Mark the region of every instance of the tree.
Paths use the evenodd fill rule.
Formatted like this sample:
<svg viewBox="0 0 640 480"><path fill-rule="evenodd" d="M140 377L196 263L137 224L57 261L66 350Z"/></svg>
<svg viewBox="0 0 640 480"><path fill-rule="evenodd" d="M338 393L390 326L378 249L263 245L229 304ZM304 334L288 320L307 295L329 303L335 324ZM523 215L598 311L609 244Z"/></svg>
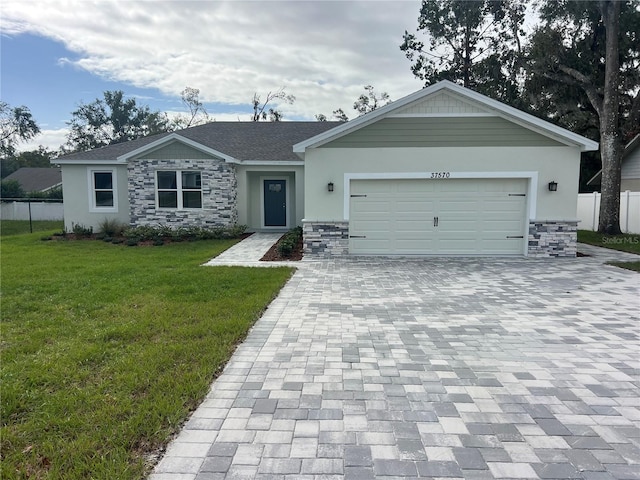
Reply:
<svg viewBox="0 0 640 480"><path fill-rule="evenodd" d="M343 122L347 122L349 119L345 112L344 112L342 108L339 108L333 111L333 117L338 121Z"/></svg>
<svg viewBox="0 0 640 480"><path fill-rule="evenodd" d="M16 180L2 180L0 183L0 198L22 198L26 196L26 194L19 182Z"/></svg>
<svg viewBox="0 0 640 480"><path fill-rule="evenodd" d="M14 154L18 143L31 139L41 131L32 116L30 110L26 106L12 107L5 102L0 101L0 154L5 158Z"/></svg>
<svg viewBox="0 0 640 480"><path fill-rule="evenodd" d="M373 86L369 85L364 87L365 93L361 94L355 102L354 101L353 108L361 115L362 115L375 110L380 106L381 102L385 102L385 105L390 103L390 98L387 92L382 92L379 96L375 94Z"/></svg>
<svg viewBox="0 0 640 480"><path fill-rule="evenodd" d="M293 104L296 99L294 95L287 95L283 86L275 92L268 91L264 102L262 102L261 97L255 92L252 100L253 112L251 120L255 122L268 119L271 121L281 121L283 117L282 112L272 107L267 108L268 105L275 100L281 100L288 104Z"/></svg>
<svg viewBox="0 0 640 480"><path fill-rule="evenodd" d="M411 62L414 75L429 85L445 79L455 82L489 96L513 105L519 101L518 77L521 70L523 23L526 6L524 0L422 0L417 30L428 37L428 46L415 34L405 31L400 48Z"/></svg>
<svg viewBox="0 0 640 480"><path fill-rule="evenodd" d="M374 87L370 85L364 86L365 92L360 95L353 105L353 107L361 116L377 109L385 101L384 105L388 104L391 102L389 94L387 92L383 92L378 96L374 91ZM332 112L332 118L333 118L340 122L347 122L349 118L341 107ZM317 121L327 121L326 115L322 114L318 114L315 116Z"/></svg>
<svg viewBox="0 0 640 480"><path fill-rule="evenodd" d="M565 110L570 115L558 118L560 123L580 132L579 125L593 132L594 137L599 137L602 173L600 217L598 231L607 234L620 234L619 217L619 200L621 163L624 141L638 132L640 115L640 44L638 40L638 26L640 22L640 7L638 1L600 0L596 2L560 0L547 0L542 5L540 16L544 23L533 34L528 60L527 91L534 107L558 105L560 114Z"/></svg>
<svg viewBox="0 0 640 480"><path fill-rule="evenodd" d="M209 122L210 118L204 106L199 98L200 89L192 88L187 86L181 93L181 98L183 105L187 108L189 113L186 115L180 115L174 118L171 123L171 129L176 130L188 128L192 126L200 125Z"/></svg>
<svg viewBox="0 0 640 480"><path fill-rule="evenodd" d="M120 143L149 135L170 131L168 119L165 114L158 111L152 112L148 106L139 106L133 98L125 99L123 91L105 91L102 99L97 99L89 104L81 104L72 114L72 120L66 123L70 126L70 131L67 137L67 142L64 148L65 151L84 151L108 145Z"/></svg>

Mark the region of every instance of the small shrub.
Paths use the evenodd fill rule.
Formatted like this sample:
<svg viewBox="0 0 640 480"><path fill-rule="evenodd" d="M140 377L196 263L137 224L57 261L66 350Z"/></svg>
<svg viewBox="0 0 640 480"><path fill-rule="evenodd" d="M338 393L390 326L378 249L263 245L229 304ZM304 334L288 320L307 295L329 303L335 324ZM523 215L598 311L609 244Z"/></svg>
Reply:
<svg viewBox="0 0 640 480"><path fill-rule="evenodd" d="M72 224L72 232L79 238L90 237L93 233L93 227L85 227L84 225L80 224Z"/></svg>
<svg viewBox="0 0 640 480"><path fill-rule="evenodd" d="M227 228L226 231L228 238L237 238L241 236L245 233L247 229L247 225L241 225L235 224L232 226Z"/></svg>
<svg viewBox="0 0 640 480"><path fill-rule="evenodd" d="M139 242L139 239L137 238L128 238L125 243L126 243L127 246L137 246Z"/></svg>
<svg viewBox="0 0 640 480"><path fill-rule="evenodd" d="M109 243L113 241L114 240L113 237L108 236L104 236L102 240L107 243Z"/></svg>
<svg viewBox="0 0 640 480"><path fill-rule="evenodd" d="M295 227L287 232L283 237L279 243L277 247L278 252L281 256L285 257L289 257L302 237L302 227Z"/></svg>
<svg viewBox="0 0 640 480"><path fill-rule="evenodd" d="M164 240L162 238L158 238L154 240L153 243L154 246L163 246L164 244Z"/></svg>
<svg viewBox="0 0 640 480"><path fill-rule="evenodd" d="M104 218L99 224L99 231L105 235L111 237L118 236L122 235L127 226L114 219Z"/></svg>
<svg viewBox="0 0 640 480"><path fill-rule="evenodd" d="M112 241L113 244L121 244L123 243L123 239L119 238L114 238Z"/></svg>

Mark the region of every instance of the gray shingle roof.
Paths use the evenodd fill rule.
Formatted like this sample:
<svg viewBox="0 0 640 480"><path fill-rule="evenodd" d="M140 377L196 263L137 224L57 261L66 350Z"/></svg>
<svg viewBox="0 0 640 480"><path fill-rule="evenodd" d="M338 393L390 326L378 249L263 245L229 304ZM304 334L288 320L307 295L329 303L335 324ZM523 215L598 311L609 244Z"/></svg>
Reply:
<svg viewBox="0 0 640 480"><path fill-rule="evenodd" d="M337 126L341 122L214 122L174 132L179 135L230 156L238 160L279 161L300 159L292 150L293 145ZM118 157L164 137L170 134L168 133L151 136L119 144L112 145L84 152L75 153L59 157L60 160L114 160Z"/></svg>
<svg viewBox="0 0 640 480"><path fill-rule="evenodd" d="M7 176L4 180L16 180L22 187L25 192L44 191L61 184L62 182L61 170L58 168L29 168L25 167L19 169Z"/></svg>

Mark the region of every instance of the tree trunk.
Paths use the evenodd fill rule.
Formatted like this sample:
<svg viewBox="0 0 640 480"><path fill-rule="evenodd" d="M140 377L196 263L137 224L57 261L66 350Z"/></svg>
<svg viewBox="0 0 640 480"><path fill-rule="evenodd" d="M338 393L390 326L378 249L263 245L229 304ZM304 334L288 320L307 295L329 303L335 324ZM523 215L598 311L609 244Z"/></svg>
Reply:
<svg viewBox="0 0 640 480"><path fill-rule="evenodd" d="M619 76L619 27L620 5L617 0L608 0L600 2L606 35L605 77L602 107L600 114L600 150L602 166L601 199L598 232L611 235L621 233L619 220L620 214L620 194L621 172L622 142L620 131L619 112L619 94L618 90Z"/></svg>

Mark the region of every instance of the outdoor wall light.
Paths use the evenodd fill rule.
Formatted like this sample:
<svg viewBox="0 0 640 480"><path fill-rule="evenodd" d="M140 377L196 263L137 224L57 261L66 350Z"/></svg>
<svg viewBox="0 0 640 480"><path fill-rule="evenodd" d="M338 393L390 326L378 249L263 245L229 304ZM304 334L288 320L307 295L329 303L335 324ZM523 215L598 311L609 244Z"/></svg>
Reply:
<svg viewBox="0 0 640 480"><path fill-rule="evenodd" d="M333 182L329 182L327 185L328 192L333 192L334 190L334 186Z"/></svg>
<svg viewBox="0 0 640 480"><path fill-rule="evenodd" d="M557 186L558 186L557 182L553 181L550 181L548 185L548 190L552 192L558 191L557 190Z"/></svg>

